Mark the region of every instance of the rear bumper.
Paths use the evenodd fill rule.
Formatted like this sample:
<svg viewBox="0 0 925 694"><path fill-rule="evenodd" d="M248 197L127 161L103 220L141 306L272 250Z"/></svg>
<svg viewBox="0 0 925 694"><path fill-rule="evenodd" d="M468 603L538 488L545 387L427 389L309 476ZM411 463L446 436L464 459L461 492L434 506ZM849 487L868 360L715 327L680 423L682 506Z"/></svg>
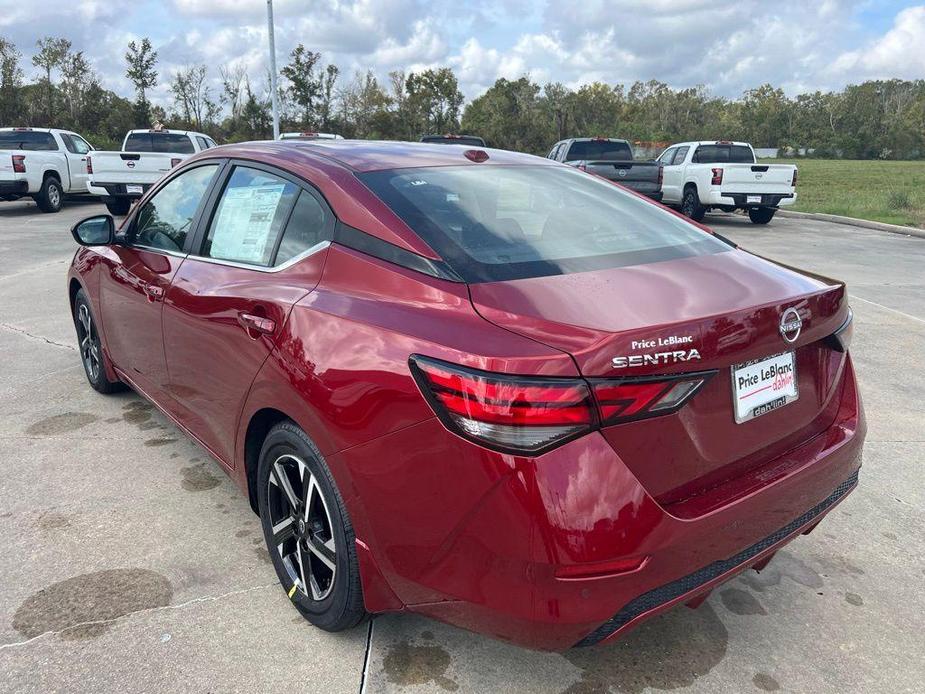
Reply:
<svg viewBox="0 0 925 694"><path fill-rule="evenodd" d="M709 194L709 204L716 206L733 206L741 208L752 207L773 207L786 206L794 204L796 200L796 193L764 194L731 192L725 191L711 191ZM762 201L758 202L748 202L748 196L753 196L760 195Z"/></svg>
<svg viewBox="0 0 925 694"><path fill-rule="evenodd" d="M28 194L28 182L24 180L14 180L10 181L0 181L0 196L15 195L24 195Z"/></svg>
<svg viewBox="0 0 925 694"><path fill-rule="evenodd" d="M600 434L591 434L533 459L493 453L449 434L437 420L430 420L331 456L328 461L340 484L358 539L368 546L375 571L363 571L364 593L394 595L399 607L532 648L559 651L613 639L655 614L709 592L714 586L769 558L777 549L818 523L856 484L866 426L849 360L841 388L839 413L830 428L764 466L703 493L711 498L665 506L657 503ZM370 611L397 609L396 604L368 604ZM396 457L395 450L416 452Z"/></svg>
<svg viewBox="0 0 925 694"><path fill-rule="evenodd" d="M140 198L154 184L146 183L133 184L111 183L99 183L95 182L87 184L88 193L112 199L117 198L129 198L133 199ZM128 193L126 190L126 185L141 185L142 193Z"/></svg>

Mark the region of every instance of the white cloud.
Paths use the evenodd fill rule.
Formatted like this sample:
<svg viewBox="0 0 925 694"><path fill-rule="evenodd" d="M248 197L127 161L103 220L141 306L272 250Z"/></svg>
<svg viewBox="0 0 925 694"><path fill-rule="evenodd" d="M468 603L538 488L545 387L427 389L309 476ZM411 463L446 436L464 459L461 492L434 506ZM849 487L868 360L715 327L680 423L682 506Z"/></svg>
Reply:
<svg viewBox="0 0 925 694"><path fill-rule="evenodd" d="M906 8L898 14L891 29L887 33L864 48L843 53L834 60L829 69L829 74L847 77L852 80L859 81L866 78L892 78L921 79L925 74L925 6Z"/></svg>

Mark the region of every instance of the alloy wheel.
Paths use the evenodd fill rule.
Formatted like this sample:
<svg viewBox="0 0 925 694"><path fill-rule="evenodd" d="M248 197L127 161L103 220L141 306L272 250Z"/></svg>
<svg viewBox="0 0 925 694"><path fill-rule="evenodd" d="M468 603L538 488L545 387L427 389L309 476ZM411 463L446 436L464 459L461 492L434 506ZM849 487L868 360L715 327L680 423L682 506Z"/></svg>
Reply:
<svg viewBox="0 0 925 694"><path fill-rule="evenodd" d="M49 201L53 207L57 207L60 203L61 194L57 186L51 183L48 187L48 195Z"/></svg>
<svg viewBox="0 0 925 694"><path fill-rule="evenodd" d="M294 587L312 600L320 601L328 597L334 587L336 570L336 548L328 505L318 481L303 460L293 454L284 454L276 459L271 467L267 489L267 497L271 534L271 551L275 548Z"/></svg>
<svg viewBox="0 0 925 694"><path fill-rule="evenodd" d="M90 315L88 306L84 303L80 303L77 312L77 323L80 354L88 375L91 381L96 381L100 372L101 364L98 342L94 334L92 317Z"/></svg>

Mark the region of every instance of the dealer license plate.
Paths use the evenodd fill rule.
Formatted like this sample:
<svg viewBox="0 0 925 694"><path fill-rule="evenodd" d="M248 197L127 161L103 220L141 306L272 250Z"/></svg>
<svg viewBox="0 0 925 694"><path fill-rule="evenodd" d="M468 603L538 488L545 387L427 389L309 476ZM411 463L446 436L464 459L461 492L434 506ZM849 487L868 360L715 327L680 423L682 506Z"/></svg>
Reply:
<svg viewBox="0 0 925 694"><path fill-rule="evenodd" d="M760 204L762 201L762 195L746 195L746 203L753 203Z"/></svg>
<svg viewBox="0 0 925 694"><path fill-rule="evenodd" d="M126 193L129 194L139 194L139 195L143 193L143 187L140 185L126 185Z"/></svg>
<svg viewBox="0 0 925 694"><path fill-rule="evenodd" d="M735 418L737 423L742 423L782 407L798 399L794 352L786 352L760 360L734 366L732 373Z"/></svg>

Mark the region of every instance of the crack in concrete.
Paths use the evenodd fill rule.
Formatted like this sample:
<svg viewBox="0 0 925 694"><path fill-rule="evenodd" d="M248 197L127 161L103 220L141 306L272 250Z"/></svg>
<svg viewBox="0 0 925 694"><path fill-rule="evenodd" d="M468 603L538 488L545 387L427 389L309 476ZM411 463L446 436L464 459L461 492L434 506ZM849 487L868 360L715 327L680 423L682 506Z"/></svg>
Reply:
<svg viewBox="0 0 925 694"><path fill-rule="evenodd" d="M57 342L40 335L36 335L23 329L6 323L0 322L0 329L22 335L32 340L44 342L50 345L67 349L73 351L77 351L76 346Z"/></svg>
<svg viewBox="0 0 925 694"><path fill-rule="evenodd" d="M368 679L368 675L370 663L371 647L373 632L374 616L370 616L363 664L361 672L361 677L359 690L359 694L365 694Z"/></svg>
<svg viewBox="0 0 925 694"><path fill-rule="evenodd" d="M66 628L54 631L47 631L28 639L4 644L0 644L0 651L25 646L46 637L56 635L83 627L98 625L111 624L135 615L180 609L199 604L221 600L226 598L275 587L279 585L278 581L274 583L240 589L213 596L202 596L174 605L168 605L133 611L112 619L88 621L70 625Z"/></svg>

